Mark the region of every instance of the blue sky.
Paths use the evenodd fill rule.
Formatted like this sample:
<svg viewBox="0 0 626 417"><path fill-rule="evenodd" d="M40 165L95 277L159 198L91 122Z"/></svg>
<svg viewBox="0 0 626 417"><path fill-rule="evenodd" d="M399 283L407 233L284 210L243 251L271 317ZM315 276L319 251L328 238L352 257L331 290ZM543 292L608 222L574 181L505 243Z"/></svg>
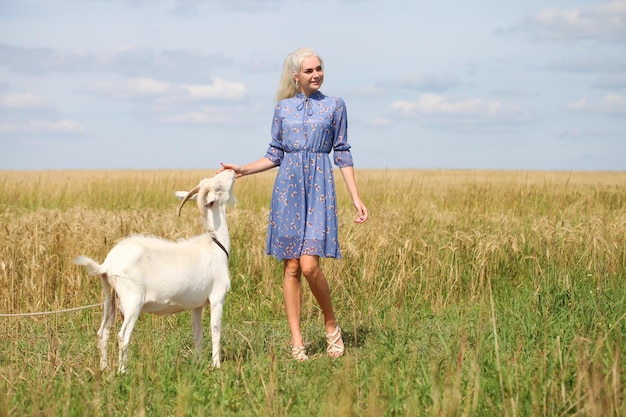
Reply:
<svg viewBox="0 0 626 417"><path fill-rule="evenodd" d="M0 169L23 170L56 169L214 169L222 162L247 163L262 157L267 149L276 89L284 56L301 45L317 50L325 62L324 94L343 97L347 103L350 141L357 168L573 170L626 170L626 0L587 1L491 0L457 1L347 0L0 0Z"/></svg>

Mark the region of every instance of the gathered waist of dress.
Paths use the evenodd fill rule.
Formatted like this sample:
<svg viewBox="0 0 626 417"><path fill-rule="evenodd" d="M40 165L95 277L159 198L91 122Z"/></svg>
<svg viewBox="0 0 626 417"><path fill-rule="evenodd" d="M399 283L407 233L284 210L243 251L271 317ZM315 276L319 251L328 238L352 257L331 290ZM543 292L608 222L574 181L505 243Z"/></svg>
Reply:
<svg viewBox="0 0 626 417"><path fill-rule="evenodd" d="M291 150L284 150L284 153L291 154L304 153L323 154L328 154L331 152L329 151L316 151L304 149L293 149Z"/></svg>

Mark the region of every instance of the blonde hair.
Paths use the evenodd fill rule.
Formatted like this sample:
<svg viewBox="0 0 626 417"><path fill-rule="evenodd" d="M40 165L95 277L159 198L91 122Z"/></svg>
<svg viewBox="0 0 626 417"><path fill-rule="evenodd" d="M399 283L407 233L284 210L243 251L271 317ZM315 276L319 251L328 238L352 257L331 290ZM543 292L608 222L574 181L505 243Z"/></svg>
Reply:
<svg viewBox="0 0 626 417"><path fill-rule="evenodd" d="M293 77L300 71L304 60L309 57L317 57L323 67L323 62L321 58L314 50L307 48L299 48L288 54L284 60L283 69L276 95L276 102L277 102L283 99L295 96L298 92L296 84Z"/></svg>

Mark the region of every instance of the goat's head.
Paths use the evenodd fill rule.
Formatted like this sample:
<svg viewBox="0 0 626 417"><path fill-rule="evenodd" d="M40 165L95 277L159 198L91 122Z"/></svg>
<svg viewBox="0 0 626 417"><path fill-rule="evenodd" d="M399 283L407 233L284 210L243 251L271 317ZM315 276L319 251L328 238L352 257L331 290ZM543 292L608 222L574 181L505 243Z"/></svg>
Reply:
<svg viewBox="0 0 626 417"><path fill-rule="evenodd" d="M178 207L178 215L180 215L183 205L193 196L197 194L197 202L198 208L202 216L206 215L207 209L211 209L215 204L230 205L235 203L236 199L232 191L236 176L234 170L224 170L213 177L202 179L196 187L189 191Z"/></svg>

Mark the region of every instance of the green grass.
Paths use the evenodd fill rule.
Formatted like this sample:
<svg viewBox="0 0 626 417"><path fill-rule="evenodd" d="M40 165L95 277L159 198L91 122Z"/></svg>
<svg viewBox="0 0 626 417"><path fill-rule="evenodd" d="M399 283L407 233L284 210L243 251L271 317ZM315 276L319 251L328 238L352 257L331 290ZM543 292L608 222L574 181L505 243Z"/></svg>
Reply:
<svg viewBox="0 0 626 417"><path fill-rule="evenodd" d="M626 337L626 173L534 173L451 171L361 171L357 180L371 216L365 225L352 224L353 212L344 187L338 186L343 260L323 260L347 348L345 356L333 361L326 356L321 312L308 291L304 295L302 324L312 361L298 364L289 357L289 332L282 305L281 264L263 254L272 173L241 179L234 185L239 204L228 213L233 248L230 263L232 285L223 316L222 369L210 369L210 337L205 337L203 363L192 360L193 339L189 312L171 316L141 315L131 341L128 373L100 372L95 333L100 323L101 308L41 316L0 317L0 417L17 415L52 416L611 416L626 415L626 377L624 351ZM172 190L191 188L204 173L187 171L159 172L0 173L0 314L45 311L98 303L102 299L100 283L70 262L80 252L101 261L117 239L138 231L174 239L199 233L198 213L188 207L178 219ZM117 344L113 336L109 347L111 359L117 359ZM209 311L202 318L208 330Z"/></svg>

